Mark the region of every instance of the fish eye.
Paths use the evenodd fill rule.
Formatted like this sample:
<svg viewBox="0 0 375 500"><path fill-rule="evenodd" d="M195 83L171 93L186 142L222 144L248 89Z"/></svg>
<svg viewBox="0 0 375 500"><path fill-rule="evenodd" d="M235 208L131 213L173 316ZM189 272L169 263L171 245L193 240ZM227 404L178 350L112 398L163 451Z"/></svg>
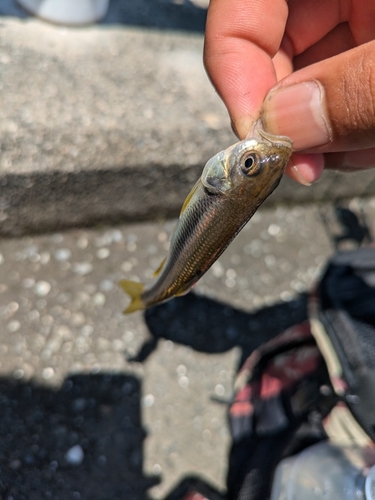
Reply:
<svg viewBox="0 0 375 500"><path fill-rule="evenodd" d="M253 156L251 156L247 158L244 163L244 167L248 170L252 167L254 163L254 159Z"/></svg>
<svg viewBox="0 0 375 500"><path fill-rule="evenodd" d="M256 154L255 153L245 154L244 156L241 160L241 167L242 171L245 175L250 176L256 175L260 172L261 168L260 162L259 162Z"/></svg>

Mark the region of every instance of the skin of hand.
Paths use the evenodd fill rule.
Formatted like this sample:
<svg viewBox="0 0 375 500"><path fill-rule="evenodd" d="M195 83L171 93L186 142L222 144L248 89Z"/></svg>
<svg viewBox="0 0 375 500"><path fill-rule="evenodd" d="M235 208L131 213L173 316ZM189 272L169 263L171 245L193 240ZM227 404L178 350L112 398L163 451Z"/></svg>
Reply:
<svg viewBox="0 0 375 500"><path fill-rule="evenodd" d="M289 136L294 141L294 152L286 170L287 175L307 186L319 178L324 167L348 171L375 167L375 1L368 0L211 0L208 12L204 53L204 63L211 81L227 107L234 131L241 139L245 138L253 122L260 116L266 132Z"/></svg>

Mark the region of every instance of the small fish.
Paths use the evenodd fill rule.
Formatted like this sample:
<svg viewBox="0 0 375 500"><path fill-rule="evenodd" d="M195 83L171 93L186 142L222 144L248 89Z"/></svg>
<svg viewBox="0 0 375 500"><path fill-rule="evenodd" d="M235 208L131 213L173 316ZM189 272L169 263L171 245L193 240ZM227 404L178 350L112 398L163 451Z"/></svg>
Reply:
<svg viewBox="0 0 375 500"><path fill-rule="evenodd" d="M141 283L125 280L120 281L120 286L133 300L123 313L129 313L152 306L186 293L195 284L217 259L252 216L260 205L273 191L279 183L292 151L292 143L289 138L267 134L256 122L250 137L217 154L207 162L202 174L184 202L178 222L171 239L169 254L154 274L159 278L147 288Z"/></svg>

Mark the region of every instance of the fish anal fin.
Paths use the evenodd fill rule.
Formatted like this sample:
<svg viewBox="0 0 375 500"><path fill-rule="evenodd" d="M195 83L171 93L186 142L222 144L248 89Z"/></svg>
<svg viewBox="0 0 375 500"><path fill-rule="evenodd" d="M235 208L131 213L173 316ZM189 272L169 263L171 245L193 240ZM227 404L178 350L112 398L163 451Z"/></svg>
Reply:
<svg viewBox="0 0 375 500"><path fill-rule="evenodd" d="M153 277L157 277L161 272L166 261L166 258L164 258L161 263L160 263L158 267L153 274Z"/></svg>
<svg viewBox="0 0 375 500"><path fill-rule="evenodd" d="M176 297L180 297L185 295L189 292L191 287L190 286L188 287L183 287L180 289L179 290L175 295Z"/></svg>
<svg viewBox="0 0 375 500"><path fill-rule="evenodd" d="M193 286L194 286L204 273L201 271L197 271L193 278L188 281L188 282L183 284L178 290L175 294L175 296L182 296L188 293Z"/></svg>
<svg viewBox="0 0 375 500"><path fill-rule="evenodd" d="M179 297L184 295L188 293L197 280L193 279L195 280L191 280L187 283L181 286L177 292L175 294L176 297Z"/></svg>
<svg viewBox="0 0 375 500"><path fill-rule="evenodd" d="M138 282L127 280L122 280L118 283L125 293L127 293L131 298L131 302L127 308L125 309L124 314L128 314L135 311L145 309L146 306L142 300L141 295L144 289L144 285Z"/></svg>

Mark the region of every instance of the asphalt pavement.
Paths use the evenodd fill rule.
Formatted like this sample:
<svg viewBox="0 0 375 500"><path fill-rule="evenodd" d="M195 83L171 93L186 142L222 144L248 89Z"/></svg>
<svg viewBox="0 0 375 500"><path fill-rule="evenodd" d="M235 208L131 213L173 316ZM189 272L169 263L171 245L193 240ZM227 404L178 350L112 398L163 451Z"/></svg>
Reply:
<svg viewBox="0 0 375 500"><path fill-rule="evenodd" d="M4 500L41 499L162 499L187 477L198 476L220 490L224 490L228 448L230 441L226 419L227 401L231 399L233 379L240 361L258 345L288 327L306 318L306 293L318 278L329 256L333 253L337 236L344 236L343 244L350 248L356 245L355 234L337 221L334 208L328 204L261 209L191 293L148 311L125 316L121 313L129 301L116 284L124 277L148 282L166 252L174 221L120 225L0 240L0 402L0 498ZM375 233L375 199L353 199L348 206Z"/></svg>

